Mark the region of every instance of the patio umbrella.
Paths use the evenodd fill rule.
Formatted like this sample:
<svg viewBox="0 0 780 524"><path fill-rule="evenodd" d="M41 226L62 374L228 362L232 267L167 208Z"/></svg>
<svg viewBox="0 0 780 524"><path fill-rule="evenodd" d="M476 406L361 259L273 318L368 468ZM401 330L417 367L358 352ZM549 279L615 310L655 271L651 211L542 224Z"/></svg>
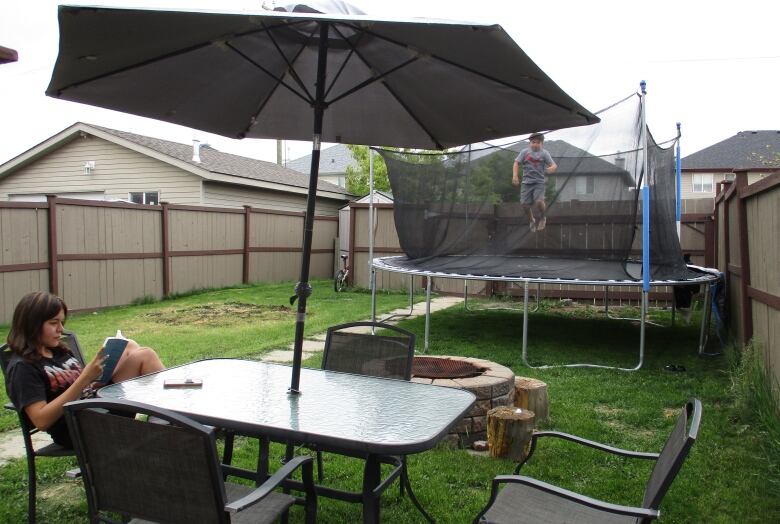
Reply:
<svg viewBox="0 0 780 524"><path fill-rule="evenodd" d="M313 141L300 277L295 293L298 300L291 391L298 392L309 274L309 264L321 141L328 142L438 149L541 130L597 123L598 119L567 95L528 57L500 26L446 21L377 19L363 16L262 12L250 13L191 12L71 6L59 6L60 50L46 95L162 120L233 138L269 138Z"/></svg>

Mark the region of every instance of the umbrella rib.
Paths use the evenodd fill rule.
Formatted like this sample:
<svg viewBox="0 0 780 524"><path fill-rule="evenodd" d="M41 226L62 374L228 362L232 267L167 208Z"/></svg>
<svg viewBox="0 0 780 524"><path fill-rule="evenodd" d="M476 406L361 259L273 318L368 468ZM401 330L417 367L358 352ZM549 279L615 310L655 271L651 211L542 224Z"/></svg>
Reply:
<svg viewBox="0 0 780 524"><path fill-rule="evenodd" d="M225 43L228 47L240 56L276 81L277 85L281 85L300 98L305 102L311 104L312 100L308 92L305 92L305 95L300 93L282 79L257 62L230 43Z"/></svg>
<svg viewBox="0 0 780 524"><path fill-rule="evenodd" d="M351 58L355 53L355 47L349 40L338 28L335 24L331 25L334 30L347 44L350 48L350 52L345 58L338 70L334 76L332 81L330 85L325 92L324 97L327 98L346 66L349 62ZM365 33L361 32L358 41L362 38Z"/></svg>
<svg viewBox="0 0 780 524"><path fill-rule="evenodd" d="M195 45L146 60L104 73L95 76L90 78L78 81L56 89L56 96L59 98L62 92L66 90L122 73L151 64L155 63L162 60L194 51L212 45L212 41ZM46 93L51 96L51 93Z"/></svg>
<svg viewBox="0 0 780 524"><path fill-rule="evenodd" d="M309 103L313 102L314 98L310 92L309 92L304 83L297 73L293 64L294 60L297 59L306 47L306 46L312 39L315 31L312 30L304 43L298 50L293 61L290 61L279 45L270 28L263 22L263 26L271 41L279 54L285 61L288 67L288 70L296 82L306 95Z"/></svg>

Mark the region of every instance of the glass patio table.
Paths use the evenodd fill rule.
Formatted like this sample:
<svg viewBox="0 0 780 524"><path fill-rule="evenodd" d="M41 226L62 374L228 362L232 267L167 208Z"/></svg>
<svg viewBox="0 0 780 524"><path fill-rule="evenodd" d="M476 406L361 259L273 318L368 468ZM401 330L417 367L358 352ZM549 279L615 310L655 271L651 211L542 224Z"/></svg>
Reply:
<svg viewBox="0 0 780 524"><path fill-rule="evenodd" d="M136 401L182 413L202 423L234 431L239 434L282 442L295 442L313 446L317 449L366 459L362 491L357 499L342 491L318 486L318 494L363 503L363 522L379 522L379 498L391 479L381 480L380 466L388 457L412 454L432 449L466 413L474 403L476 397L469 391L404 381L306 368L301 369L301 394L288 394L291 366L235 359L207 359L193 362L105 387L98 391L99 397ZM203 386L164 388L165 379L200 379Z"/></svg>

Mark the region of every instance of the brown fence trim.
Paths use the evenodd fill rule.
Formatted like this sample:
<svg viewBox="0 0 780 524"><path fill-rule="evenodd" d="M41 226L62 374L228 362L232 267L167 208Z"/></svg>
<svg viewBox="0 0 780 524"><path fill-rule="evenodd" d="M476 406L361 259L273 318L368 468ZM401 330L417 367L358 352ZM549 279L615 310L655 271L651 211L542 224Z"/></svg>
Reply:
<svg viewBox="0 0 780 524"><path fill-rule="evenodd" d="M229 214L243 214L245 210L237 208L224 208L220 207L198 206L179 204L168 204L169 210L182 211L203 212L207 212Z"/></svg>
<svg viewBox="0 0 780 524"><path fill-rule="evenodd" d="M49 292L55 295L59 295L58 285L57 246L57 228L56 215L57 197L54 195L47 195L48 211L48 241L49 287Z"/></svg>
<svg viewBox="0 0 780 524"><path fill-rule="evenodd" d="M250 247L248 251L255 253L298 253L302 252L302 247L277 247L257 246L255 247ZM335 253L335 248L320 248L318 249L312 249L311 254Z"/></svg>
<svg viewBox="0 0 780 524"><path fill-rule="evenodd" d="M349 248L346 269L348 271L347 282L350 285L354 285L355 273L354 275L353 264L355 256L356 232L356 207L350 204L349 227ZM369 224L369 231L373 228L373 224Z"/></svg>
<svg viewBox="0 0 780 524"><path fill-rule="evenodd" d="M196 256L205 256L228 255L244 255L244 248L240 248L238 249L205 250L187 250L169 251L168 254L171 257Z"/></svg>
<svg viewBox="0 0 780 524"><path fill-rule="evenodd" d="M80 206L93 207L114 208L118 208L138 210L160 211L160 205L154 205L140 204L125 202L118 202L82 199L58 198L57 201L58 205Z"/></svg>
<svg viewBox="0 0 780 524"><path fill-rule="evenodd" d="M170 258L169 253L169 243L170 239L169 230L169 223L170 219L169 212L170 204L166 203L162 203L161 228L163 260L162 259L163 273L162 279L163 281L163 296L168 296L171 292L172 287L171 283Z"/></svg>
<svg viewBox="0 0 780 524"><path fill-rule="evenodd" d="M284 211L278 210L267 209L259 208L251 208L253 213L264 214L280 215L287 216L292 216L304 218L305 216L305 212ZM315 220L320 217L315 216Z"/></svg>
<svg viewBox="0 0 780 524"><path fill-rule="evenodd" d="M747 209L746 198L740 196L737 201L740 260L740 264L742 272L742 277L740 281L741 292L741 312L743 327L743 338L742 343L747 344L753 336L752 313L752 303L748 295L748 288L750 285L750 261L747 220ZM736 177L736 183L735 185L738 189L738 195L742 195L747 186L747 171L735 171Z"/></svg>
<svg viewBox="0 0 780 524"><path fill-rule="evenodd" d="M766 191L780 185L780 173L776 173L768 176L745 187L740 189L739 193L740 197L745 198L751 197Z"/></svg>
<svg viewBox="0 0 780 524"><path fill-rule="evenodd" d="M776 310L780 311L780 296L774 295L758 289L748 286L747 289L747 293L749 297Z"/></svg>
<svg viewBox="0 0 780 524"><path fill-rule="evenodd" d="M0 265L0 273L11 272L25 271L36 270L49 269L49 262L38 262L36 263L24 263L20 264Z"/></svg>
<svg viewBox="0 0 780 524"><path fill-rule="evenodd" d="M48 209L49 205L48 201L44 202L22 202L2 201L0 204L0 208L15 208L38 209Z"/></svg>
<svg viewBox="0 0 780 524"><path fill-rule="evenodd" d="M242 284L249 284L250 245L250 234L251 212L251 206L246 205L244 208L244 241L243 252L242 275Z"/></svg>
<svg viewBox="0 0 780 524"><path fill-rule="evenodd" d="M376 253L404 253L403 249L399 247L380 247L374 246L373 250L375 254ZM357 252L362 253L369 252L369 248L362 246L355 246L352 252Z"/></svg>
<svg viewBox="0 0 780 524"><path fill-rule="evenodd" d="M58 254L58 261L84 261L107 260L147 259L154 258L160 258L163 256L162 252L154 252L138 253L133 252L129 253L96 253L62 254Z"/></svg>

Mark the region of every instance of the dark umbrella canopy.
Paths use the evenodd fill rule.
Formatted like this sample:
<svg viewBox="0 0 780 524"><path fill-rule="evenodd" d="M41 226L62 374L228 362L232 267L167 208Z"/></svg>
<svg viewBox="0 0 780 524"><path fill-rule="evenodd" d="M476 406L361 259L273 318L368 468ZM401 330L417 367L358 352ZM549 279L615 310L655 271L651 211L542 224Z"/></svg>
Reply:
<svg viewBox="0 0 780 524"><path fill-rule="evenodd" d="M242 14L63 6L59 8L60 50L47 95L162 120L233 138L313 139L312 166L304 232L301 277L295 293L299 300L291 390L297 391L307 296L310 292L308 277L320 142L328 142L439 149L535 131L591 124L599 120L565 93L519 48L500 26L425 20L379 20L366 17L266 12Z"/></svg>

